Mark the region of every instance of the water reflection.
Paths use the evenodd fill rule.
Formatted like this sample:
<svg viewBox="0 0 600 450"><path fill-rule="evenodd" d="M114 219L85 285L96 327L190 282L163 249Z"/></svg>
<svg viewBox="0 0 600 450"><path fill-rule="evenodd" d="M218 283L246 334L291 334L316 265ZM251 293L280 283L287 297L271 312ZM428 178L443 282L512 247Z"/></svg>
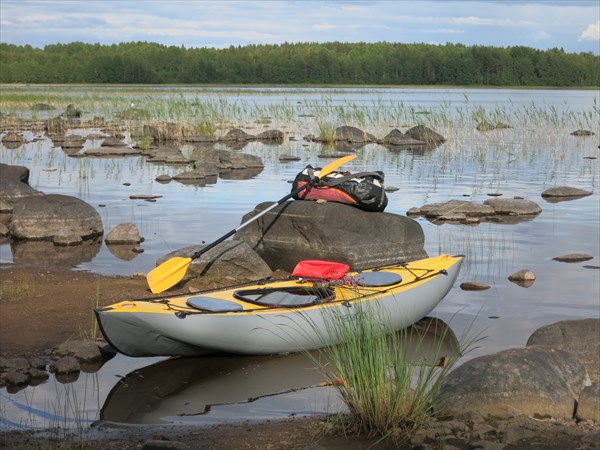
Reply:
<svg viewBox="0 0 600 450"><path fill-rule="evenodd" d="M93 260L100 250L102 242L102 237L97 237L92 239L84 240L79 245L65 246L54 245L53 241L38 241L10 240L10 246L14 263L23 264L43 264L51 266L74 267Z"/></svg>
<svg viewBox="0 0 600 450"><path fill-rule="evenodd" d="M302 353L285 355L249 357L229 356L217 356L194 358L173 358L133 371L115 385L107 397L99 415L102 420L113 422L141 424L155 424L173 420L178 416L202 416L212 411L213 406L254 402L258 399L280 393L288 393L311 386L325 384L326 378L316 367L311 357ZM408 330L400 332L402 341L409 350L409 360L435 365L441 357L454 355L459 352L459 344L453 331L440 319L426 318ZM314 358L323 358L318 352L311 352Z"/></svg>

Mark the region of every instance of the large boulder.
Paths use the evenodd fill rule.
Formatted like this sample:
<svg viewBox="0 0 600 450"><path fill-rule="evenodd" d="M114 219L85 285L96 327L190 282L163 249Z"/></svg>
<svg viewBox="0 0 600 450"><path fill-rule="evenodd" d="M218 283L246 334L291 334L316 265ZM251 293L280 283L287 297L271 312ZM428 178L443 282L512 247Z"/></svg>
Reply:
<svg viewBox="0 0 600 450"><path fill-rule="evenodd" d="M93 207L84 201L74 197L57 194L23 197L14 204L11 226L11 233L16 239L50 240L62 235L67 231L84 239L92 238L103 234L103 229L101 217Z"/></svg>
<svg viewBox="0 0 600 450"><path fill-rule="evenodd" d="M541 345L552 347L570 352L578 356L585 366L592 381L600 382L600 318L588 318L590 319L568 320L562 321L541 327L534 332L529 338L526 346Z"/></svg>
<svg viewBox="0 0 600 450"><path fill-rule="evenodd" d="M588 379L585 367L578 357L571 353L542 345L522 348L515 348L476 358L467 362L449 374L442 384L440 389L441 407L446 414L458 417L475 414L485 417L509 418L523 414L537 419L549 418L571 420L575 414L576 401L583 390Z"/></svg>
<svg viewBox="0 0 600 450"><path fill-rule="evenodd" d="M424 247L424 235L421 226L415 221L406 217L388 213L367 212L351 206L333 202L320 203L298 200L286 202L276 207L235 234L234 239L246 241L267 263L271 268L292 271L298 261L305 259L315 259L336 261L349 264L354 271L404 261L410 261L427 257ZM244 222L269 207L272 203L262 203L243 218Z"/></svg>

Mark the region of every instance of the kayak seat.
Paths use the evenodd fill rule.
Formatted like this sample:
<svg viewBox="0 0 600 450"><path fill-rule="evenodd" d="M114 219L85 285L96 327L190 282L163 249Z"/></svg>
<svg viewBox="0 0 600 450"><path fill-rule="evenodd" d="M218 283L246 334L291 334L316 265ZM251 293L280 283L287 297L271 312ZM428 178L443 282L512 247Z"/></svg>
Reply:
<svg viewBox="0 0 600 450"><path fill-rule="evenodd" d="M392 272L378 271L374 271L372 272L361 272L354 275L353 279L359 286L372 287L376 287L393 285L398 284L402 281L401 275Z"/></svg>
<svg viewBox="0 0 600 450"><path fill-rule="evenodd" d="M215 312L222 312L239 311L243 310L242 305L228 300L217 298L202 296L195 297L190 297L186 302L187 305L193 308L206 311Z"/></svg>

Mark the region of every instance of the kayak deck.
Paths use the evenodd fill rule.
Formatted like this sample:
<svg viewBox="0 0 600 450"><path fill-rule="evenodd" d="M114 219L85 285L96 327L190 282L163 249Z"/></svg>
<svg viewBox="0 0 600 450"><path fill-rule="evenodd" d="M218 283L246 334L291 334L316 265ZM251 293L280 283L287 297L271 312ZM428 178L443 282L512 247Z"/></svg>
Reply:
<svg viewBox="0 0 600 450"><path fill-rule="evenodd" d="M162 296L149 299L127 300L96 310L108 313L121 312L125 313L178 314L237 314L268 313L270 309L277 314L286 308L320 308L346 301L369 300L387 295L400 293L426 283L429 278L443 272L460 257L445 255L402 264L392 265L350 274L339 280L330 281L297 279L267 282L261 285L253 285L186 295Z"/></svg>

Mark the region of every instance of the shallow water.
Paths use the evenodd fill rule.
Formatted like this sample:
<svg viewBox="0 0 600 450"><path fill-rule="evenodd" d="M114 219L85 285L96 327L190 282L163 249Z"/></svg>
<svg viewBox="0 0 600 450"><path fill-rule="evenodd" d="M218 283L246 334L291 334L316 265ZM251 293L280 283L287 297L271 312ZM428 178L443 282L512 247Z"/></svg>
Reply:
<svg viewBox="0 0 600 450"><path fill-rule="evenodd" d="M542 125L540 129L525 126L482 133L470 128L436 128L449 139L444 145L426 152L405 151L394 152L374 143L357 150L358 158L343 167L349 170L384 170L387 184L400 189L389 194L389 213L404 214L412 207L459 198L481 203L491 194L501 194L505 198L520 196L537 203L544 210L539 216L512 224L484 222L476 226L434 223L418 218L425 233L425 249L431 256L440 253L462 254L466 256L457 284L431 315L445 320L456 336L477 335L483 338L465 359L524 344L531 333L540 326L561 320L600 316L600 218L597 92L591 91L565 91L413 89L285 90L249 89L229 94L213 90L207 94L265 104L284 101L300 104L327 96L333 104L356 103L370 106L381 98L425 109L464 107L466 97L469 107L514 109L521 118L532 104L564 119L559 126ZM319 132L299 119L288 134L297 138L276 146L254 142L241 151L261 156L266 168L253 178L242 180L220 179L214 184L201 187L177 183L159 184L153 180L160 174L174 175L184 170L181 166L152 165L143 157L121 158L70 158L43 138L13 150L0 146L0 163L25 165L31 169L30 184L39 191L77 196L98 209L106 233L119 223L135 223L144 237L143 253L130 260L121 259L102 244L95 254L80 255L75 268L122 275L150 271L159 257L178 248L214 240L239 225L242 216L260 202L278 200L290 191L289 181L307 164L320 165L330 162L317 156L328 149L302 140L304 134ZM251 359L225 357L163 363L161 359L135 359L117 356L94 374L82 373L76 383L62 384L55 380L11 394L1 390L0 411L4 427L49 426L103 420L140 423L140 411L151 411L152 420L178 423L235 421L247 418L266 418L325 411L340 407L332 388L314 387L301 391L294 390L319 383L309 362L283 385L265 386L264 379L274 379L287 365L285 357ZM106 417L107 403L114 403L119 379L141 368L140 373L171 373L177 363L180 381L156 398L149 396L128 415ZM593 195L569 201L547 202L540 195L546 188L565 185L593 191ZM594 137L569 136L580 124L568 121L571 113L584 111L595 117ZM507 276L526 267L538 276L532 287L524 288L508 281ZM1 262L26 261L30 252L5 244L0 246ZM594 260L570 264L557 262L552 258L569 253L588 253ZM465 292L458 287L463 280L490 284L489 291ZM133 194L162 195L155 203L128 199ZM279 163L281 153L300 156L299 162ZM158 99L174 95L167 89L155 89ZM376 127L372 131L380 138L389 130ZM199 411L208 404L213 405L206 414ZM183 95L197 95L193 90L184 90ZM268 395L291 389L287 394ZM157 390L165 383L156 381ZM298 362L292 354L287 360ZM100 145L90 141L85 146ZM254 127L249 132L263 131Z"/></svg>

